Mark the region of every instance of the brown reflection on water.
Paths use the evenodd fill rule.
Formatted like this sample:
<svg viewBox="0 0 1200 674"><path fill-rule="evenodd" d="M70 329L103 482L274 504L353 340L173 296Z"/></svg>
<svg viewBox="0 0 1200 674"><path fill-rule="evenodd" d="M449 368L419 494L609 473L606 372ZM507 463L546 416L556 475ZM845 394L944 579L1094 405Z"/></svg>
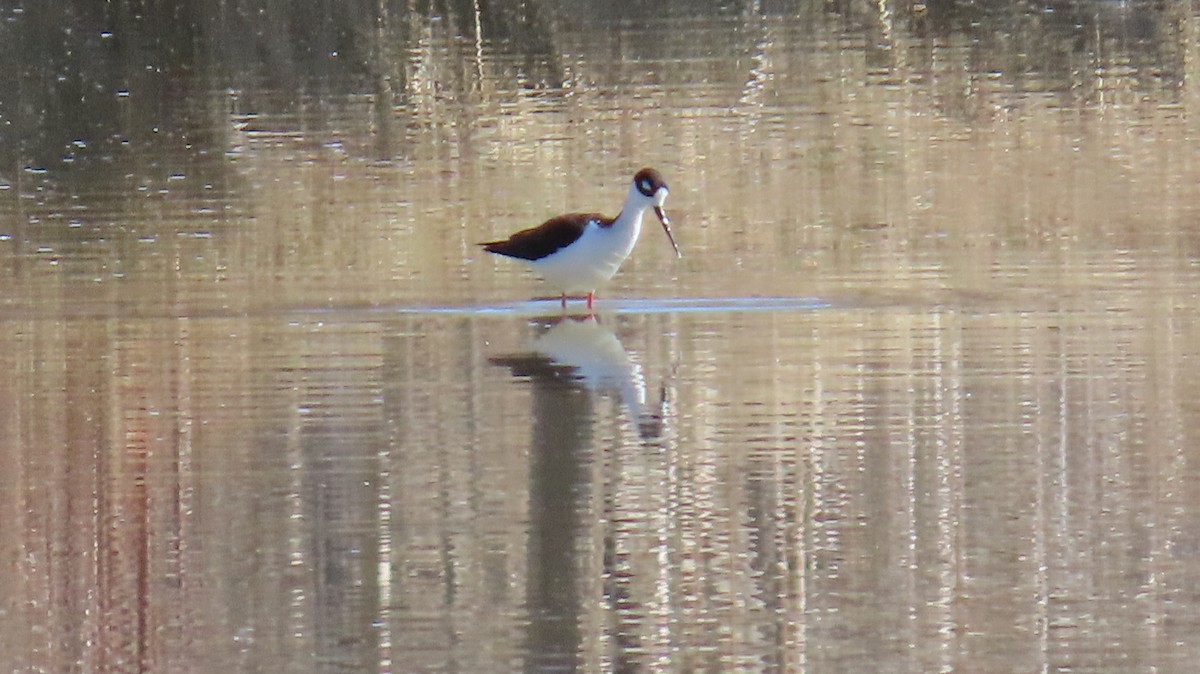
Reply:
<svg viewBox="0 0 1200 674"><path fill-rule="evenodd" d="M363 555L377 558L379 506L378 417L378 349L363 351L352 329L329 340L315 325L272 331L250 320L179 321L84 321L13 324L5 339L23 395L14 399L5 420L10 455L22 458L2 483L21 535L5 537L6 556L17 562L6 579L4 643L15 667L59 669L67 663L84 670L178 671L201 659L208 668L312 668L312 652L322 654L319 663L361 664L376 657L370 622L379 601L374 571L352 562ZM30 632L46 640L31 649Z"/></svg>
<svg viewBox="0 0 1200 674"><path fill-rule="evenodd" d="M268 319L87 320L10 323L3 350L13 376L3 421L10 443L1 488L13 534L5 536L3 639L10 662L25 669L78 661L80 668L175 669L202 657L207 666L305 671L339 667L417 671L523 669L863 669L883 661L907 672L1003 663L1018 670L1138 663L1179 666L1197 655L1185 645L1197 626L1193 436L1194 384L1169 364L1189 361L1195 324L1174 302L1137 308L1062 301L1041 308L835 307L803 313L669 314L602 318L599 325L616 338L651 390L668 388L657 437L645 438L618 385L594 385L538 351L540 333L519 320L424 317L387 322ZM46 636L44 650L25 647L29 631ZM1175 317L1146 330L1146 313Z"/></svg>

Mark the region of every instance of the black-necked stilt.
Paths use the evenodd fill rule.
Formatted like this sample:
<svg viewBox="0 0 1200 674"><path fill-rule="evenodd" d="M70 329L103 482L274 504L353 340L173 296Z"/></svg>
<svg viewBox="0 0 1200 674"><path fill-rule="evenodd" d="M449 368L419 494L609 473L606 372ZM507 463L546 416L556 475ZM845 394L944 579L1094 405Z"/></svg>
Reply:
<svg viewBox="0 0 1200 674"><path fill-rule="evenodd" d="M635 175L621 211L614 219L592 213L574 213L556 216L536 227L517 232L507 239L479 244L489 252L525 260L549 283L562 293L562 303L565 308L568 294L585 292L589 310L593 305L595 288L612 277L631 252L640 234L644 212L651 207L660 221L678 257L682 256L670 230L670 222L662 208L669 191L662 176L656 169L644 168Z"/></svg>

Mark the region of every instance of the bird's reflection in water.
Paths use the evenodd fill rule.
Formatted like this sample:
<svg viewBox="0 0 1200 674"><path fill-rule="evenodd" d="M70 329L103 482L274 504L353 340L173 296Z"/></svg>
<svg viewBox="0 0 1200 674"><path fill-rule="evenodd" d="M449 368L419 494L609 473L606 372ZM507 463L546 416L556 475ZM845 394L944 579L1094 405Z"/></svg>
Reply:
<svg viewBox="0 0 1200 674"><path fill-rule="evenodd" d="M529 620L526 648L526 672L571 671L578 669L582 637L579 625L582 606L578 545L588 485L595 395L616 391L644 443L662 436L665 387L660 391L660 405L653 413L647 410L645 381L640 367L629 355L613 332L592 316L539 320L532 353L490 359L491 363L509 367L515 377L528 378L533 385L528 556L529 561L526 604Z"/></svg>
<svg viewBox="0 0 1200 674"><path fill-rule="evenodd" d="M613 331L603 324L593 315L544 318L537 321L540 331L533 341L533 353L491 359L492 363L510 366L515 376L529 377L535 386L560 390L564 387L580 389L588 393L616 392L642 440L650 440L662 436L664 414L667 403L665 385L659 388L658 405L653 409L647 407L647 384L640 365L633 360Z"/></svg>

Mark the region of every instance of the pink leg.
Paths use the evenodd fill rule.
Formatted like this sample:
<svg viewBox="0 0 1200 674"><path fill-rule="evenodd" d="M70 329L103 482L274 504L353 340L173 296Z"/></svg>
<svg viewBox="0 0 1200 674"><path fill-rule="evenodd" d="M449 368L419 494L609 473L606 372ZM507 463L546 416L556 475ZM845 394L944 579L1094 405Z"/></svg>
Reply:
<svg viewBox="0 0 1200 674"><path fill-rule="evenodd" d="M565 309L567 305L567 297L565 292L564 292L561 297L561 306L564 310Z"/></svg>
<svg viewBox="0 0 1200 674"><path fill-rule="evenodd" d="M587 307L590 311L593 307L594 295L594 291L592 291L587 294Z"/></svg>

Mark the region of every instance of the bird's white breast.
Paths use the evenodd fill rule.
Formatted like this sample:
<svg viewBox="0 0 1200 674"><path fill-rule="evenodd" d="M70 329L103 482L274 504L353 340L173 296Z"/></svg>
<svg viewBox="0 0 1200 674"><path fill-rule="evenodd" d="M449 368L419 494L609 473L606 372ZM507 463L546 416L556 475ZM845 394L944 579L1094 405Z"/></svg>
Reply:
<svg viewBox="0 0 1200 674"><path fill-rule="evenodd" d="M641 212L631 215L628 222L617 221L605 228L596 220L589 221L579 239L551 255L534 262L535 269L547 282L558 290L568 294L590 292L611 278L631 252L640 232Z"/></svg>

